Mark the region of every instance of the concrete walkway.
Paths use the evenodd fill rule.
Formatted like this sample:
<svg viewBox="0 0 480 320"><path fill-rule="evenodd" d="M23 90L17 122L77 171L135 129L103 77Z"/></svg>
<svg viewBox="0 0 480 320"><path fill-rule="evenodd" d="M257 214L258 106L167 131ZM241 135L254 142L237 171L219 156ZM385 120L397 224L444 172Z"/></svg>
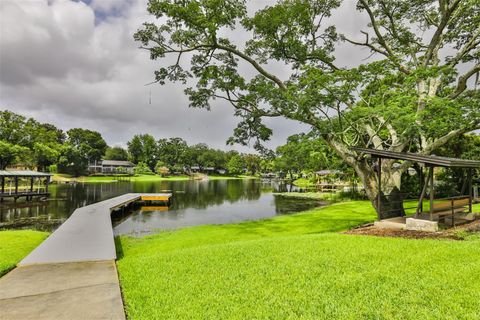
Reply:
<svg viewBox="0 0 480 320"><path fill-rule="evenodd" d="M0 319L33 319L37 320L44 319L116 319L121 320L125 319L122 299L116 270L115 261L82 262L57 264L46 264L25 266L17 268L0 279Z"/></svg>
<svg viewBox="0 0 480 320"><path fill-rule="evenodd" d="M67 220L39 246L20 262L18 267L0 279L0 319L125 319L117 272L115 263L116 253L110 214L111 210L125 206L144 197L148 199L169 199L172 194L135 194L131 193L77 209Z"/></svg>

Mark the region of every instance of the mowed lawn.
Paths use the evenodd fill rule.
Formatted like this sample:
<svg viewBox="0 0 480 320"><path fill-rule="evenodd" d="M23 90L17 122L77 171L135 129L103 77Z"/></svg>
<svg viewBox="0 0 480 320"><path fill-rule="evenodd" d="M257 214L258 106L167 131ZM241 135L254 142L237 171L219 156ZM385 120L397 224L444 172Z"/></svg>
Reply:
<svg viewBox="0 0 480 320"><path fill-rule="evenodd" d="M480 241L414 240L346 235L333 233L375 219L375 214L368 202L355 201L318 209L295 215L278 217L267 220L228 225L192 227L139 239L123 237L116 240L120 258L117 263L127 312L129 319L480 319Z"/></svg>
<svg viewBox="0 0 480 320"><path fill-rule="evenodd" d="M17 263L27 255L45 239L46 239L49 233L29 230L18 230L14 231L0 231L0 277L15 267Z"/></svg>

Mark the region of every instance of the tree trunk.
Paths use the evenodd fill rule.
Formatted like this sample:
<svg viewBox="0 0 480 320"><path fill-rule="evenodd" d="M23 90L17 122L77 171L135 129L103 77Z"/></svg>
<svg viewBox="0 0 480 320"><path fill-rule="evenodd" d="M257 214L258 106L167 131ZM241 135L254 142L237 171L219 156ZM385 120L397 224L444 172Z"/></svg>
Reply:
<svg viewBox="0 0 480 320"><path fill-rule="evenodd" d="M372 168L364 163L355 167L355 169L360 177L367 195L373 206L377 212L378 220L395 217L404 216L405 212L403 205L403 195L401 191L401 178L402 172L391 167L393 161L385 161L382 165L382 176L380 198L378 192L378 175L374 168Z"/></svg>
<svg viewBox="0 0 480 320"><path fill-rule="evenodd" d="M349 149L346 145L333 139L326 139L329 144L346 163L354 169L362 182L367 196L376 210L379 220L383 219L401 216L405 216L405 211L403 207L403 197L401 191L401 178L403 171L399 168L393 168L394 160L384 159L382 162L381 174L382 178L381 183L381 193L379 198L378 193L378 175L375 166L365 158L360 159L353 153ZM380 205L377 203L380 197Z"/></svg>

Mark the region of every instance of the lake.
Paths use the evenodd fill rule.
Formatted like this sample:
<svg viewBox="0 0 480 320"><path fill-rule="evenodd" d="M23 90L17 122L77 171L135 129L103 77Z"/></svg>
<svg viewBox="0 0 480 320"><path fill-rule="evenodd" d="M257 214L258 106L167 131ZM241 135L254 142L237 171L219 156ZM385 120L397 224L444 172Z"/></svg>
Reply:
<svg viewBox="0 0 480 320"><path fill-rule="evenodd" d="M71 215L76 208L107 199L129 192L144 193L155 193L168 192L173 194L170 207L137 206L130 212L115 212L111 215L115 235L122 235L126 234L137 236L188 226L208 224L220 224L251 220L256 220L284 214L289 214L309 209L324 204L317 200L296 199L278 196L273 192L291 191L298 190L291 186L273 183L264 183L256 179L239 180L174 181L142 182L130 182L124 181L104 183L86 183L50 185L51 196L47 201L23 202L6 202L0 205L0 229L32 229L52 231Z"/></svg>

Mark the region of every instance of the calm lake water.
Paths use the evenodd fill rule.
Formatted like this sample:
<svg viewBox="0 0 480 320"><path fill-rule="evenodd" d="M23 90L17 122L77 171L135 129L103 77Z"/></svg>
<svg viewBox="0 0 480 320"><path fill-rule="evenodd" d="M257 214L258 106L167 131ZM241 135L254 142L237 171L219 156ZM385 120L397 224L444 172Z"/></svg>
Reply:
<svg viewBox="0 0 480 320"><path fill-rule="evenodd" d="M41 230L53 230L69 217L76 208L117 196L128 192L150 193L171 192L173 196L170 207L137 206L133 211L123 213L117 211L111 215L115 234L143 235L157 232L163 230L195 225L232 223L247 220L256 220L282 214L289 214L305 210L323 204L315 200L295 199L278 196L271 193L282 191L292 191L292 187L273 183L263 183L259 180L245 180L174 181L148 182L122 182L52 185L50 189L51 193L49 200L42 202L20 202L16 204L9 202L0 205L0 228L7 229L22 229L27 228Z"/></svg>

